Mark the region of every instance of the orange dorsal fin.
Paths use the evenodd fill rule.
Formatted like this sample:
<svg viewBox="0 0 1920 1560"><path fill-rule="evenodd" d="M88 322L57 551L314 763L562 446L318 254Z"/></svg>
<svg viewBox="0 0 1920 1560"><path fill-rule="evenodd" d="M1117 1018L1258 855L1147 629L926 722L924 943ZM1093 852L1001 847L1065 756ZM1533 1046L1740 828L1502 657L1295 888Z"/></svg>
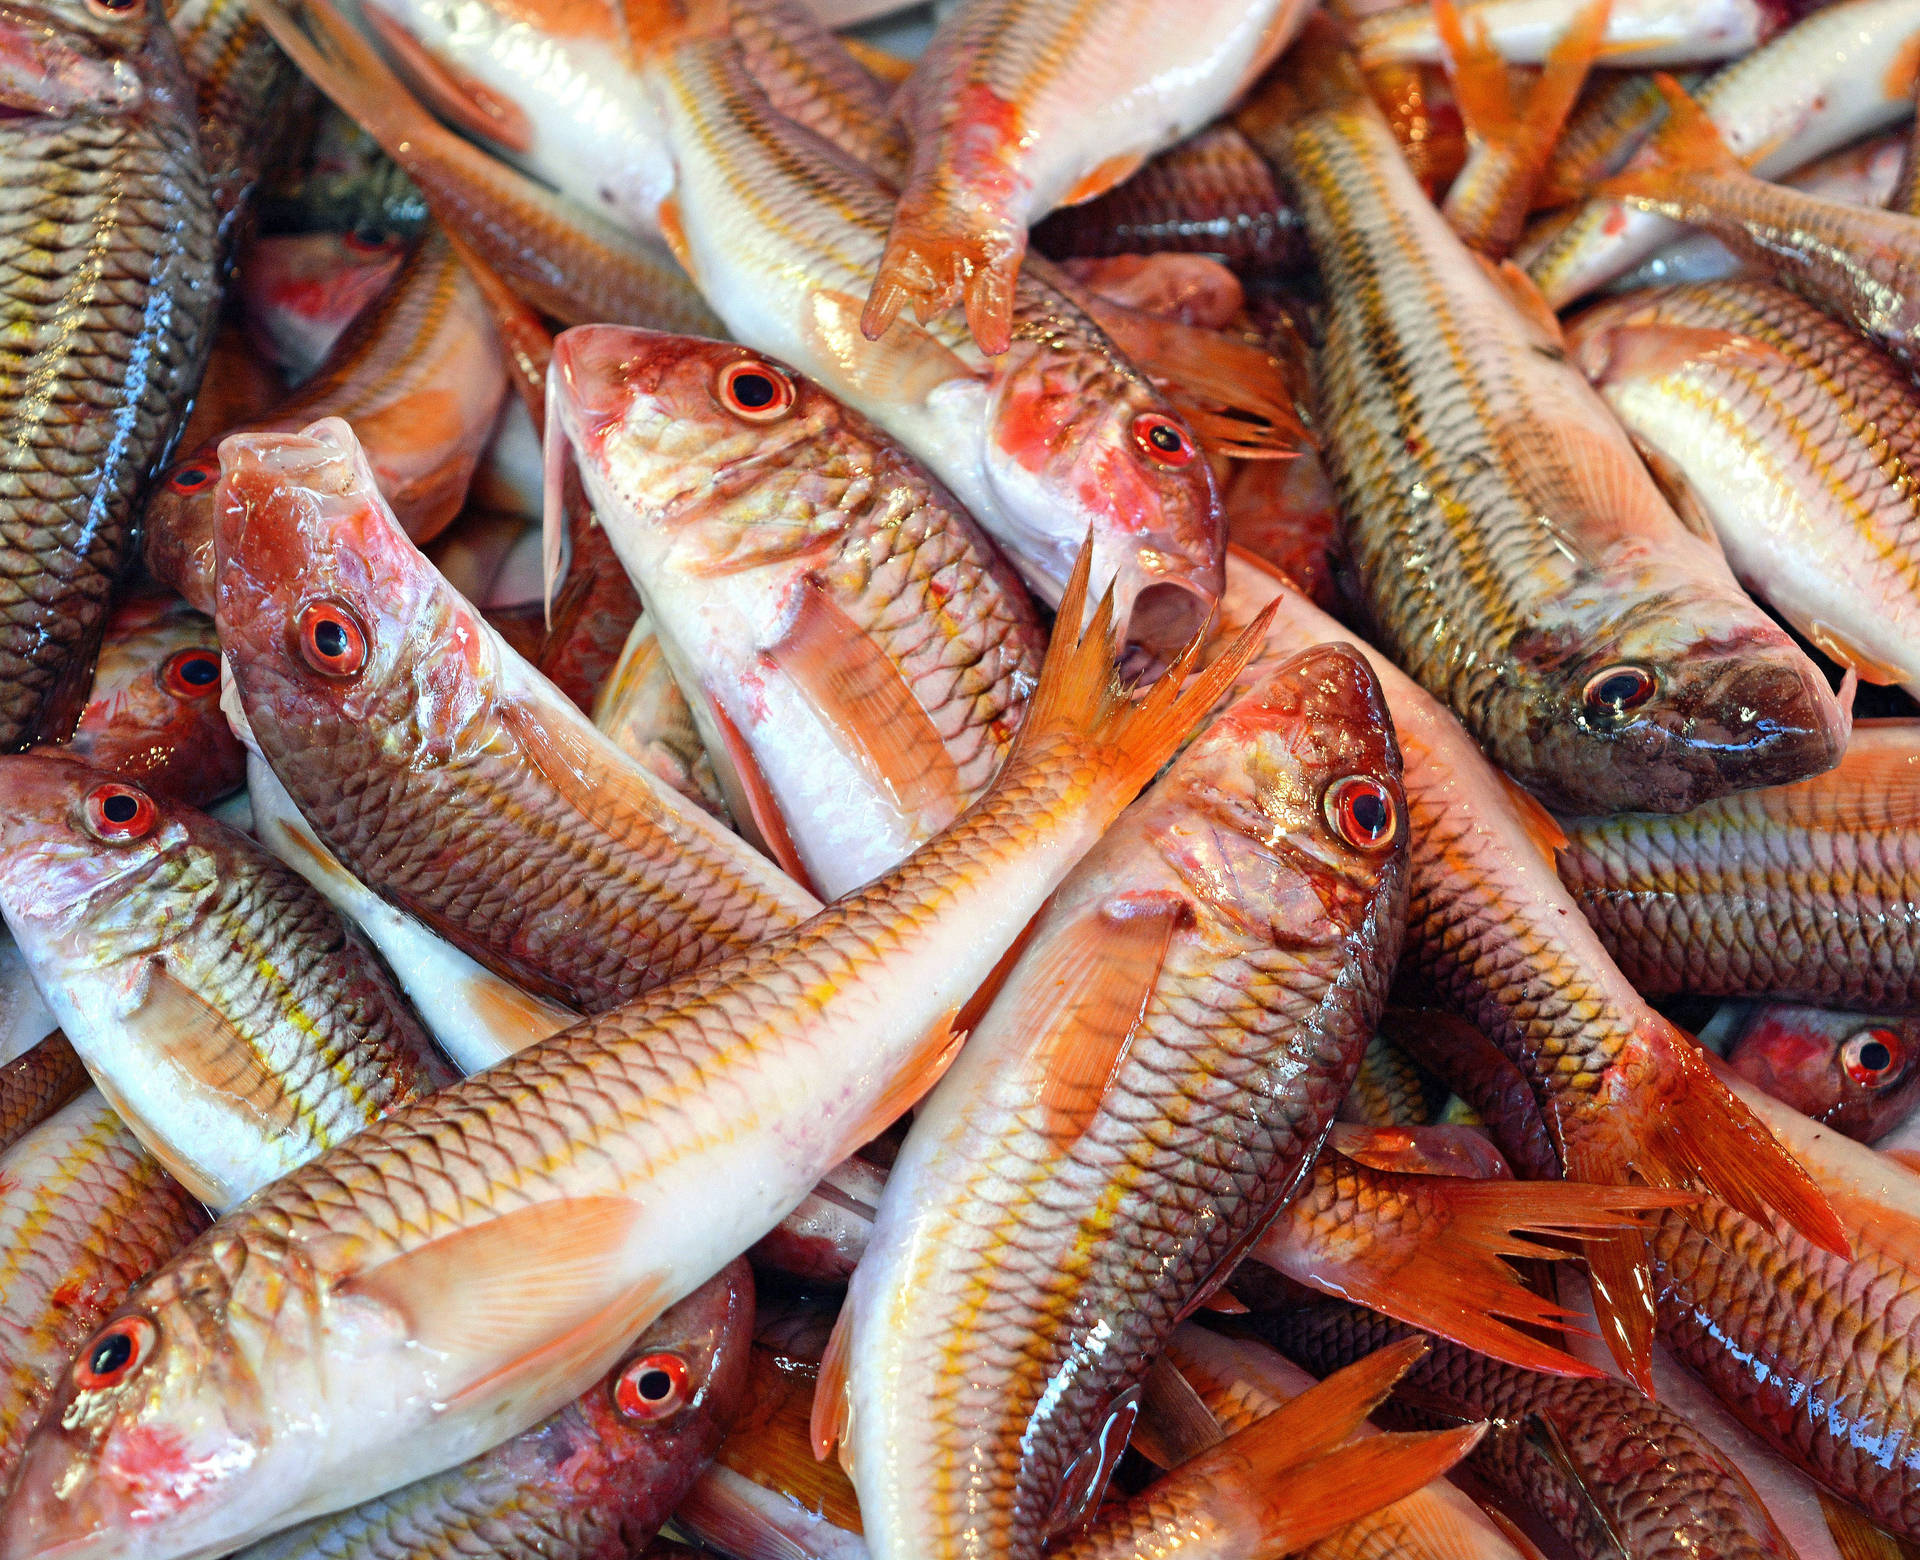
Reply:
<svg viewBox="0 0 1920 1560"><path fill-rule="evenodd" d="M1022 977L1017 1029L1033 1038L1023 1069L1031 1074L1041 1133L1059 1150L1082 1135L1097 1113L1153 993L1174 931L1191 913L1185 901L1170 895L1136 900L1116 900L1056 929L1035 953L1030 975Z"/></svg>
<svg viewBox="0 0 1920 1560"><path fill-rule="evenodd" d="M532 122L518 104L498 94L482 82L437 57L410 30L379 6L368 6L363 13L367 23L398 60L410 85L444 118L469 133L498 144L515 153L526 154L533 148Z"/></svg>
<svg viewBox="0 0 1920 1560"><path fill-rule="evenodd" d="M809 1423L809 1439L815 1460L825 1461L837 1446L849 1447L851 1439L851 1404L848 1384L849 1354L855 1306L849 1301L841 1305L821 1359Z"/></svg>
<svg viewBox="0 0 1920 1560"><path fill-rule="evenodd" d="M1489 280L1512 307L1528 333L1540 347L1551 352L1564 353L1566 344L1558 316L1530 276L1510 259L1497 261L1477 251L1473 252Z"/></svg>
<svg viewBox="0 0 1920 1560"><path fill-rule="evenodd" d="M769 783L760 769L752 749L724 706L716 699L708 699L708 709L721 741L721 753L711 755L729 809L746 834L778 865L817 899L820 895L807 870Z"/></svg>
<svg viewBox="0 0 1920 1560"><path fill-rule="evenodd" d="M1396 1503L1446 1473L1474 1448L1488 1427L1483 1422L1445 1430L1380 1434L1337 1449L1307 1464L1296 1466L1276 1481L1252 1485L1246 1492L1258 1515L1261 1536L1255 1553L1275 1556L1294 1553L1334 1533L1385 1505ZM1262 1421L1240 1434L1250 1435L1266 1422Z"/></svg>
<svg viewBox="0 0 1920 1560"><path fill-rule="evenodd" d="M934 1087L957 1056L965 1040L965 1033L954 1026L960 1009L953 1009L936 1022L921 1040L915 1052L866 1113L851 1127L835 1158L847 1158L897 1121Z"/></svg>
<svg viewBox="0 0 1920 1560"><path fill-rule="evenodd" d="M793 615L782 638L764 653L803 689L813 709L830 725L844 747L891 797L900 813L918 819L927 834L934 833L958 816L970 799L942 736L895 661L839 606L825 585L811 575L802 581Z"/></svg>
<svg viewBox="0 0 1920 1560"><path fill-rule="evenodd" d="M1512 1180L1512 1171L1486 1133L1477 1127L1453 1124L1437 1124L1412 1127L1378 1126L1336 1121L1328 1139L1330 1146L1353 1161L1374 1169L1405 1174L1449 1176L1479 1180Z"/></svg>
<svg viewBox="0 0 1920 1560"><path fill-rule="evenodd" d="M1859 680L1881 686L1896 685L1911 679L1911 671L1878 658L1858 645L1848 632L1824 621L1815 619L1806 622L1803 630L1814 645L1838 664L1857 675Z"/></svg>
<svg viewBox="0 0 1920 1560"><path fill-rule="evenodd" d="M1513 1326L1560 1329L1574 1314L1525 1288L1503 1258L1565 1259L1571 1252L1542 1239L1581 1240L1635 1229L1650 1212L1690 1204L1691 1196L1647 1189L1401 1175L1354 1166L1345 1171L1362 1190L1362 1205L1399 1212L1356 1236L1350 1222L1322 1221L1298 1203L1299 1217L1278 1220L1254 1252L1259 1259L1301 1282L1526 1368L1564 1375L1596 1375L1598 1371Z"/></svg>
<svg viewBox="0 0 1920 1560"><path fill-rule="evenodd" d="M1497 771L1508 801L1527 836L1550 864L1556 862L1558 853L1570 843L1564 829L1539 800L1502 772Z"/></svg>
<svg viewBox="0 0 1920 1560"><path fill-rule="evenodd" d="M1840 1560L1916 1560L1920 1555L1920 1546L1900 1538L1879 1527L1862 1513L1820 1491L1819 1498L1821 1513Z"/></svg>
<svg viewBox="0 0 1920 1560"><path fill-rule="evenodd" d="M1656 72L1653 80L1667 106L1667 117L1647 147L1627 169L1599 183L1593 193L1600 198L1629 200L1638 197L1654 200L1673 199L1677 183L1684 175L1704 173L1727 178L1751 179L1744 163L1731 151L1712 119L1671 75Z"/></svg>

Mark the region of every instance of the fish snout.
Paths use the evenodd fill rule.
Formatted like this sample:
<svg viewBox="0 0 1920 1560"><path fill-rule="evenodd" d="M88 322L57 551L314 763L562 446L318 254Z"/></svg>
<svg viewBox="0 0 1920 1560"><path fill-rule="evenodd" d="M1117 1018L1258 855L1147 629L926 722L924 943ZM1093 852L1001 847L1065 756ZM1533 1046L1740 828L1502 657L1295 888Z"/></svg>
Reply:
<svg viewBox="0 0 1920 1560"><path fill-rule="evenodd" d="M1696 728L1713 753L1719 784L1714 794L1805 780L1833 768L1845 752L1851 721L1816 667L1797 651L1735 667L1717 688L1711 712L1704 713Z"/></svg>

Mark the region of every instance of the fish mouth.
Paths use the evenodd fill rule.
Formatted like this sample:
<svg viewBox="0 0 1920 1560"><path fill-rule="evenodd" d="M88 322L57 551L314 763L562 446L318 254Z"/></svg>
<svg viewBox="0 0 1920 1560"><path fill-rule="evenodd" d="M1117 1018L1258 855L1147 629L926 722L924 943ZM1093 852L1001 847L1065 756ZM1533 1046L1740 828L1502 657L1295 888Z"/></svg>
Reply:
<svg viewBox="0 0 1920 1560"><path fill-rule="evenodd" d="M1689 806L1724 792L1790 783L1826 772L1841 760L1850 732L1850 719L1816 668L1796 653L1791 661L1781 659L1735 665L1715 685L1711 702L1712 716L1704 712L1692 722L1687 739L1711 761L1710 790L1694 797Z"/></svg>
<svg viewBox="0 0 1920 1560"><path fill-rule="evenodd" d="M50 36L46 27L13 10L0 7L0 116L15 118L64 116L82 108L124 111L137 105L145 95L138 76L127 66L93 57Z"/></svg>
<svg viewBox="0 0 1920 1560"><path fill-rule="evenodd" d="M1148 653L1160 667L1167 665L1208 625L1217 605L1216 594L1186 580L1160 579L1142 587L1135 598L1125 629L1127 639Z"/></svg>

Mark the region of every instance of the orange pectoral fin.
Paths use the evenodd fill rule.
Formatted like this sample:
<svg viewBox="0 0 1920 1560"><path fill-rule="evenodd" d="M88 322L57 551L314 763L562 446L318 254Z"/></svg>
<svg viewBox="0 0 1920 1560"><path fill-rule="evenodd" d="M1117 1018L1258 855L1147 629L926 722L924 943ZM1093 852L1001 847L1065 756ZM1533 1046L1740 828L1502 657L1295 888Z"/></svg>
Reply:
<svg viewBox="0 0 1920 1560"><path fill-rule="evenodd" d="M1508 64L1492 43L1484 18L1476 15L1468 26L1455 0L1433 0L1432 15L1446 55L1455 100L1467 131L1481 141L1498 141L1510 135L1517 118Z"/></svg>
<svg viewBox="0 0 1920 1560"><path fill-rule="evenodd" d="M820 1363L809 1425L809 1437L815 1459L823 1462L839 1445L844 1460L850 1454L851 1404L848 1392L848 1363L854 1307L851 1302L843 1303L837 1315Z"/></svg>
<svg viewBox="0 0 1920 1560"><path fill-rule="evenodd" d="M1566 847L1569 842L1565 831L1539 800L1502 772L1496 772L1503 785L1506 796L1528 837L1550 864L1556 861L1558 852Z"/></svg>
<svg viewBox="0 0 1920 1560"><path fill-rule="evenodd" d="M741 831L807 891L821 897L807 870L776 799L748 743L731 716L717 699L708 699L708 708L721 739L722 753L715 755L716 771L730 811L743 827Z"/></svg>
<svg viewBox="0 0 1920 1560"><path fill-rule="evenodd" d="M840 607L825 584L811 575L802 582L795 611L783 637L765 652L804 692L814 710L831 726L845 749L891 797L902 814L917 819L929 835L954 820L967 804L959 773L942 736L912 690L898 664Z"/></svg>
<svg viewBox="0 0 1920 1560"><path fill-rule="evenodd" d="M1137 172L1145 160L1142 153L1124 153L1104 160L1076 183L1061 200L1061 206L1072 206L1091 200L1120 184Z"/></svg>
<svg viewBox="0 0 1920 1560"><path fill-rule="evenodd" d="M957 1008L945 1014L931 1026L892 1081L843 1139L837 1157L846 1159L897 1121L934 1087L958 1055L967 1034L956 1027Z"/></svg>

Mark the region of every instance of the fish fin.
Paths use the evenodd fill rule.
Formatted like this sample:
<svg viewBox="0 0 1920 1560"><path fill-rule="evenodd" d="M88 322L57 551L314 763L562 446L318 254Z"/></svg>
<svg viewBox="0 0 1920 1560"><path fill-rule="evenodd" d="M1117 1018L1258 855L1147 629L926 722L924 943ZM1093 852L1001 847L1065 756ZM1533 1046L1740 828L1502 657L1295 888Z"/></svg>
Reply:
<svg viewBox="0 0 1920 1560"><path fill-rule="evenodd" d="M1497 261L1477 251L1472 251L1489 280L1512 307L1536 345L1548 354L1565 355L1566 342L1558 316L1530 276L1509 258Z"/></svg>
<svg viewBox="0 0 1920 1560"><path fill-rule="evenodd" d="M1599 379L1602 383L1625 379L1663 377L1709 357L1720 361L1733 356L1760 367L1783 361L1783 354L1771 346L1730 329L1662 323L1616 330L1609 334L1607 357Z"/></svg>
<svg viewBox="0 0 1920 1560"><path fill-rule="evenodd" d="M1530 186L1538 180L1602 46L1612 0L1594 0L1575 14L1547 54L1522 104L1514 99L1508 65L1493 44L1483 18L1477 14L1465 24L1454 0L1434 0L1433 15L1447 54L1456 101L1468 132L1483 143L1513 147L1529 161L1522 175Z"/></svg>
<svg viewBox="0 0 1920 1560"><path fill-rule="evenodd" d="M543 452L541 535L542 588L541 601L544 627L550 635L553 627L553 609L561 583L567 573L568 503L570 497L585 503L585 494L573 469L574 453L565 432L559 396L545 397Z"/></svg>
<svg viewBox="0 0 1920 1560"><path fill-rule="evenodd" d="M1041 951L1014 1022L1035 1040L1027 1063L1043 1135L1061 1151L1078 1139L1095 1117L1153 993L1172 935L1192 911L1184 900L1170 894L1115 899L1059 929Z"/></svg>
<svg viewBox="0 0 1920 1560"><path fill-rule="evenodd" d="M1550 864L1555 862L1560 851L1567 847L1569 841L1564 829L1540 801L1503 772L1496 771L1502 783L1506 796L1526 834Z"/></svg>
<svg viewBox="0 0 1920 1560"><path fill-rule="evenodd" d="M1216 1417L1168 1354L1158 1356L1143 1383L1140 1412L1135 1424L1131 1444L1136 1451L1163 1469L1171 1469L1211 1449L1225 1439L1225 1432Z"/></svg>
<svg viewBox="0 0 1920 1560"><path fill-rule="evenodd" d="M1845 632L1822 620L1810 620L1805 627L1807 638L1823 653L1842 667L1856 674L1859 680L1882 686L1899 684L1910 680L1912 673L1878 659L1860 648Z"/></svg>
<svg viewBox="0 0 1920 1560"><path fill-rule="evenodd" d="M851 1299L842 1303L821 1359L809 1422L809 1439L815 1460L824 1462L838 1445L850 1452L851 1432L851 1402L848 1378L849 1360L855 1305Z"/></svg>
<svg viewBox="0 0 1920 1560"><path fill-rule="evenodd" d="M362 12L374 33L397 59L410 86L438 114L466 132L524 156L533 146L532 122L518 104L494 92L486 84L438 58L417 36L379 6L369 6Z"/></svg>
<svg viewBox="0 0 1920 1560"><path fill-rule="evenodd" d="M569 726L541 719L542 713L523 698L506 698L500 704L500 720L520 746L528 763L585 817L617 837L632 839L642 830L666 829L669 833L683 826L687 818L682 798L622 756L612 756Z"/></svg>
<svg viewBox="0 0 1920 1560"><path fill-rule="evenodd" d="M963 306L968 326L981 352L993 358L1010 348L1015 286L1026 246L1024 230L980 231L971 219L973 203L929 199L913 178L900 198L870 293L860 317L860 329L870 342L882 339L909 303L923 326L959 301ZM1005 103L1005 121L996 132L1009 139L1018 134L1016 109ZM978 155L982 163L998 161L995 152L982 148Z"/></svg>
<svg viewBox="0 0 1920 1560"><path fill-rule="evenodd" d="M126 1018L129 1030L150 1036L169 1063L205 1091L206 1095L284 1132L295 1128L297 1113L282 1081L227 1015L160 964L150 972L139 1007Z"/></svg>
<svg viewBox="0 0 1920 1560"><path fill-rule="evenodd" d="M550 1381L577 1378L587 1367L585 1363L637 1337L663 1309L658 1299L668 1287L665 1275L648 1275L646 1279L593 1315L513 1361L471 1380L447 1400L446 1407L450 1412L513 1393L540 1393Z"/></svg>
<svg viewBox="0 0 1920 1560"><path fill-rule="evenodd" d="M847 52L884 87L898 87L912 74L913 62L849 33L839 40Z"/></svg>
<svg viewBox="0 0 1920 1560"><path fill-rule="evenodd" d="M875 1139L929 1093L957 1057L967 1035L954 1024L959 1011L956 1007L931 1026L902 1070L843 1140L836 1158L850 1157L856 1150Z"/></svg>
<svg viewBox="0 0 1920 1560"><path fill-rule="evenodd" d="M553 337L542 318L519 297L458 231L443 228L443 235L468 272L487 305L504 348L510 377L536 428L546 428L545 390L552 356Z"/></svg>
<svg viewBox="0 0 1920 1560"><path fill-rule="evenodd" d="M1671 509L1689 531L1716 547L1720 545L1711 518L1694 486L1676 463L1641 439L1630 435L1643 463Z"/></svg>
<svg viewBox="0 0 1920 1560"><path fill-rule="evenodd" d="M1443 47L1456 103L1467 131L1482 141L1497 141L1512 134L1519 115L1513 98L1510 68L1492 42L1485 19L1477 13L1469 21L1462 16L1457 0L1432 0L1432 18Z"/></svg>
<svg viewBox="0 0 1920 1560"><path fill-rule="evenodd" d="M843 746L892 798L900 813L919 817L930 831L945 827L967 804L957 768L941 734L908 683L899 665L843 610L816 576L802 579L795 609L782 637L764 653L804 690L813 709L833 728Z"/></svg>
<svg viewBox="0 0 1920 1560"><path fill-rule="evenodd" d="M840 1528L858 1535L863 1529L857 1497L845 1471L834 1461L816 1459L810 1440L808 1425L812 1401L801 1377L793 1391L779 1395L769 1413L743 1414L729 1431L717 1458L720 1463L766 1488L775 1489Z"/></svg>
<svg viewBox="0 0 1920 1560"><path fill-rule="evenodd" d="M826 354L847 373L850 389L861 398L880 403L921 404L938 387L958 378L978 379L977 371L927 330L906 321L896 321L870 346L862 337L861 304L849 294L822 288L809 294L801 328L811 347Z"/></svg>
<svg viewBox="0 0 1920 1560"><path fill-rule="evenodd" d="M674 1521L704 1546L739 1560L818 1560L818 1553L776 1527L764 1513L742 1500L727 1498L727 1485L735 1481L756 1492L761 1487L737 1469L715 1467L694 1482L674 1511Z"/></svg>
<svg viewBox="0 0 1920 1560"><path fill-rule="evenodd" d="M1513 1173L1488 1136L1475 1127L1441 1124L1412 1127L1376 1126L1336 1121L1327 1141L1332 1148L1363 1166L1392 1173L1461 1178L1478 1181L1511 1181Z"/></svg>
<svg viewBox="0 0 1920 1560"><path fill-rule="evenodd" d="M1920 1546L1889 1533L1856 1509L1839 1501L1823 1492L1818 1492L1822 1515L1840 1560L1916 1560L1920 1555Z"/></svg>
<svg viewBox="0 0 1920 1560"><path fill-rule="evenodd" d="M1225 1289L1218 1289L1200 1299L1199 1308L1217 1315L1228 1316L1246 1315L1251 1313L1251 1308Z"/></svg>
<svg viewBox="0 0 1920 1560"><path fill-rule="evenodd" d="M994 968L965 1004L956 1020L956 1028L970 1032L974 1030L998 996L1012 970L1024 955L1047 908L1044 904L1004 952Z"/></svg>
<svg viewBox="0 0 1920 1560"><path fill-rule="evenodd" d="M1653 80L1668 108L1665 120L1634 164L1597 184L1591 194L1600 199L1668 201L1675 198L1677 181L1683 175L1701 173L1727 178L1752 179L1741 159L1729 148L1713 120L1671 75L1656 71Z"/></svg>
<svg viewBox="0 0 1920 1560"><path fill-rule="evenodd" d="M1292 1278L1524 1368L1560 1375L1595 1376L1598 1370L1517 1328L1566 1328L1576 1315L1525 1287L1503 1258L1565 1259L1575 1253L1539 1239L1584 1240L1639 1228L1643 1214L1688 1205L1696 1199L1684 1193L1561 1182L1476 1181L1453 1177L1411 1177L1372 1171L1383 1196L1419 1208L1421 1213L1360 1241L1311 1219L1281 1219L1256 1251L1260 1259Z"/></svg>
<svg viewBox="0 0 1920 1560"><path fill-rule="evenodd" d="M1004 784L1026 765L1051 763L1064 748L1092 761L1095 782L1105 793L1114 815L1135 798L1192 728L1213 708L1260 648L1278 602L1269 603L1203 671L1194 671L1212 624L1205 626L1138 700L1121 685L1115 669L1114 596L1110 586L1088 621L1084 615L1092 562L1091 538L1081 549L1062 596L1048 650L1023 723L996 784Z"/></svg>
<svg viewBox="0 0 1920 1560"><path fill-rule="evenodd" d="M659 1278L615 1289L607 1270L641 1215L639 1205L624 1197L592 1197L535 1203L456 1230L345 1279L342 1290L378 1301L401 1316L413 1342L452 1360L448 1401L496 1389L510 1376L544 1374L553 1361L589 1346L587 1334L604 1343L609 1316L634 1317L628 1338L646 1324L646 1307L662 1286ZM507 1360L503 1366L478 1368L481 1361Z"/></svg>
<svg viewBox="0 0 1920 1560"><path fill-rule="evenodd" d="M1092 294L1076 294L1076 299L1124 355L1166 391L1198 439L1214 452L1243 459L1288 459L1311 447L1311 439L1294 406L1282 365L1271 355L1226 331L1206 329L1152 315Z"/></svg>
<svg viewBox="0 0 1920 1560"><path fill-rule="evenodd" d="M1901 1148L1878 1150L1908 1169L1920 1174L1920 1150Z"/></svg>
<svg viewBox="0 0 1920 1560"><path fill-rule="evenodd" d="M686 235L684 219L677 195L669 194L656 206L656 220L664 242L675 259L691 278L698 280L698 273L690 243Z"/></svg>
<svg viewBox="0 0 1920 1560"><path fill-rule="evenodd" d="M1451 1429L1379 1434L1339 1448L1270 1480L1256 1477L1242 1490L1238 1468L1228 1470L1222 1483L1256 1510L1261 1535L1256 1552L1263 1554L1295 1553L1382 1507L1402 1500L1446 1473L1473 1449L1489 1427L1483 1421ZM1269 1421L1262 1419L1238 1434L1250 1437Z"/></svg>
<svg viewBox="0 0 1920 1560"><path fill-rule="evenodd" d="M818 898L822 897L807 870L773 792L743 734L719 700L709 696L707 706L721 740L721 753L711 755L729 808L744 834L801 886Z"/></svg>
<svg viewBox="0 0 1920 1560"><path fill-rule="evenodd" d="M1121 184L1138 172L1145 160L1144 153L1122 153L1104 160L1075 183L1061 200L1059 205L1072 206L1092 200Z"/></svg>
<svg viewBox="0 0 1920 1560"><path fill-rule="evenodd" d="M1630 1541L1607 1506L1598 1499L1589 1481L1588 1473L1575 1457L1559 1427L1547 1413L1533 1411L1524 1416L1524 1435L1537 1454L1560 1469L1563 1488L1568 1488L1592 1525L1592 1530L1604 1535L1611 1555L1620 1560L1630 1560L1642 1547Z"/></svg>

